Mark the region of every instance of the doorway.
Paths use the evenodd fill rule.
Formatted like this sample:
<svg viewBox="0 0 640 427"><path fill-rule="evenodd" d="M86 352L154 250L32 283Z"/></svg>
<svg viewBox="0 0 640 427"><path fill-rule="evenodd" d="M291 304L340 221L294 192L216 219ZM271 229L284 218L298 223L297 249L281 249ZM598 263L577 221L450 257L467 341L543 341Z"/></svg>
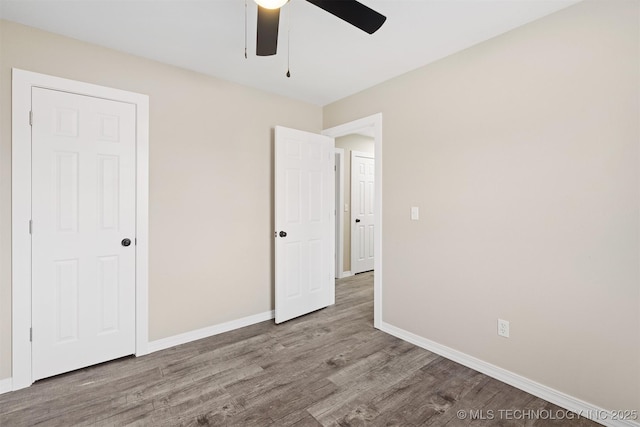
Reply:
<svg viewBox="0 0 640 427"><path fill-rule="evenodd" d="M371 129L335 138L336 149L344 153L343 176L336 170L336 186L343 192L343 202L336 201L336 220L343 228L336 233L336 241L342 240L342 246L338 248L342 255L339 260L343 264L342 274L335 277L345 277L374 269L374 255L373 238L375 226L374 209L374 164L375 142Z"/></svg>
<svg viewBox="0 0 640 427"><path fill-rule="evenodd" d="M379 113L324 130L323 134L337 139L349 135L360 134L369 135L373 140L374 153L376 153L374 163L374 194L373 203L375 223L375 227L373 231L374 271L374 327L380 328L382 321L382 223L382 116L383 114ZM351 206L348 206L349 214L344 212L346 206L339 206L343 212L345 218L350 218L350 214ZM342 276L346 277L351 273L348 269ZM345 149L345 158L350 158L347 154ZM344 176L349 176L345 171ZM346 167L347 161L343 162ZM343 223L343 233L345 228ZM336 231L339 235L340 230Z"/></svg>

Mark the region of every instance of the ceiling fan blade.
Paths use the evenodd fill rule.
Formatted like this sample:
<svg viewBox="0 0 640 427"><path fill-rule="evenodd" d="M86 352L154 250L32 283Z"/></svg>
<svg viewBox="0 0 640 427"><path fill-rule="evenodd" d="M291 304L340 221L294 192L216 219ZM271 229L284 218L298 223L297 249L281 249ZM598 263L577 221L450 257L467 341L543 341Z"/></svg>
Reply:
<svg viewBox="0 0 640 427"><path fill-rule="evenodd" d="M259 56L266 56L275 55L277 50L277 44L279 23L280 9L268 9L258 6L257 25L256 54Z"/></svg>
<svg viewBox="0 0 640 427"><path fill-rule="evenodd" d="M379 29L386 20L385 16L364 5L356 0L306 0L309 2L366 32L372 34Z"/></svg>

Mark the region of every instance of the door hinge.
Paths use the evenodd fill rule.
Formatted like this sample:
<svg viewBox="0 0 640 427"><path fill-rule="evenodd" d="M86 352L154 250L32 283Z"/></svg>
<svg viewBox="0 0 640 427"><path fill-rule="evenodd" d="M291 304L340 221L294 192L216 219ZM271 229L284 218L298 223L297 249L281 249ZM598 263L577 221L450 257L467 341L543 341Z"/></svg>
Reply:
<svg viewBox="0 0 640 427"><path fill-rule="evenodd" d="M33 112L31 111L29 111L29 125L32 126L33 124Z"/></svg>
<svg viewBox="0 0 640 427"><path fill-rule="evenodd" d="M334 171L337 171L337 167L338 166L334 165Z"/></svg>
<svg viewBox="0 0 640 427"><path fill-rule="evenodd" d="M29 220L29 234L32 234L32 220Z"/></svg>
<svg viewBox="0 0 640 427"><path fill-rule="evenodd" d="M28 338L30 338L30 342L32 342L33 335L32 332L32 328L30 328L30 334L29 332L30 337Z"/></svg>

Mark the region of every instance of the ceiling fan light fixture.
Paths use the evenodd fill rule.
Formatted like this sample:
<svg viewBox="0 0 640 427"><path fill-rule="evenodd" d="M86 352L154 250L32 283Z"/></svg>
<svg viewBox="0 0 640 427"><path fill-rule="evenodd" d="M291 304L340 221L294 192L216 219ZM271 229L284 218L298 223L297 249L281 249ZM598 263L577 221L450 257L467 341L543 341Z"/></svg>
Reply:
<svg viewBox="0 0 640 427"><path fill-rule="evenodd" d="M260 6L267 9L278 9L285 5L289 0L255 0L256 3Z"/></svg>
<svg viewBox="0 0 640 427"><path fill-rule="evenodd" d="M375 33L383 24L386 20L385 16L356 0L306 0L306 1L369 34ZM256 56L271 56L276 54L277 50L278 33L280 14L280 8L286 4L289 0L254 0L259 6L257 10L256 49Z"/></svg>

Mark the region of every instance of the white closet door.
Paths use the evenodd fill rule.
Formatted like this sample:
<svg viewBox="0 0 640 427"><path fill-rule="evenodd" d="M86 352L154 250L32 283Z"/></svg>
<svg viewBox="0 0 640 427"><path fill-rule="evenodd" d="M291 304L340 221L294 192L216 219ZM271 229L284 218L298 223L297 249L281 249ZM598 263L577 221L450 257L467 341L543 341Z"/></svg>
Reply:
<svg viewBox="0 0 640 427"><path fill-rule="evenodd" d="M32 251L32 365L35 380L135 353L135 180L136 114L135 105L46 89L32 88L33 123L32 128Z"/></svg>

